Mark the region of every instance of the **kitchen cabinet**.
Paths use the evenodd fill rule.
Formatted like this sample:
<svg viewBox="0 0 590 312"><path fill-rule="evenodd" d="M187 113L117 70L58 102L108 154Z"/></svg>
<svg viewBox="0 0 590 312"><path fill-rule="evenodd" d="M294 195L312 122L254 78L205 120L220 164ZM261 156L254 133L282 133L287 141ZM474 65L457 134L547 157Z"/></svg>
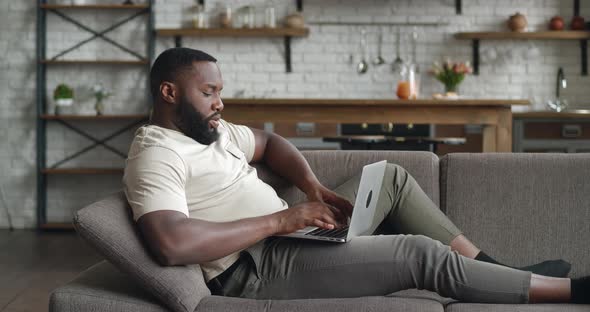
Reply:
<svg viewBox="0 0 590 312"><path fill-rule="evenodd" d="M535 111L530 112L514 113L513 130L514 135L513 140L513 152L551 152L574 153L586 152L590 151L590 111L557 112Z"/></svg>

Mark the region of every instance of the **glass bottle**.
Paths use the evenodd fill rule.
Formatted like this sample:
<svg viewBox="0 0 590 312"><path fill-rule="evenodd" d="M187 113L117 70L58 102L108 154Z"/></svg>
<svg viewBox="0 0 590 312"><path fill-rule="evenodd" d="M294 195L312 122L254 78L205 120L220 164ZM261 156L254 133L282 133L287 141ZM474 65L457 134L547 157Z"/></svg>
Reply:
<svg viewBox="0 0 590 312"><path fill-rule="evenodd" d="M205 19L206 19L203 5L199 4L196 7L195 12L192 20L194 29L195 28L206 28L206 23Z"/></svg>
<svg viewBox="0 0 590 312"><path fill-rule="evenodd" d="M412 99L417 99L419 96L419 82L420 84L419 74L417 70L417 66L413 64L404 65L399 73L396 89L396 94L399 99L405 99L403 100Z"/></svg>
<svg viewBox="0 0 590 312"><path fill-rule="evenodd" d="M265 21L264 26L270 28L275 28L276 26L276 21L275 10L274 6L267 6L265 9Z"/></svg>
<svg viewBox="0 0 590 312"><path fill-rule="evenodd" d="M231 28L232 26L232 10L230 6L226 6L222 11L220 14L219 19L221 28Z"/></svg>

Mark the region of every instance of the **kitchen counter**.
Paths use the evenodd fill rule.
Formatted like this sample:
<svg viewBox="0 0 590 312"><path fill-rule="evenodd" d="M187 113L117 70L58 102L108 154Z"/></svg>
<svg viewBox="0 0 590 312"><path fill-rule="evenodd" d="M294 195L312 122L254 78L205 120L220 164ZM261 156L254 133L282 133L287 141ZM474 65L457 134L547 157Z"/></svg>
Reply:
<svg viewBox="0 0 590 312"><path fill-rule="evenodd" d="M431 99L407 100L378 99L223 99L225 107L223 114L224 119L234 122L306 122L329 123L399 123L459 125L476 124L483 125L483 152L510 152L512 148L512 114L511 107L515 105L530 105L529 100L479 99L439 100Z"/></svg>
<svg viewBox="0 0 590 312"><path fill-rule="evenodd" d="M449 106L503 106L507 107L516 106L529 106L531 101L522 99L513 100L499 99L459 99L455 100L445 99L425 99L409 100L387 99L306 99L286 98L282 99L278 98L259 99L255 98L227 98L223 100L224 104L239 105L257 105L262 106L285 105L293 105L304 106L311 105L316 106L320 105L331 106L407 106L428 106L432 105Z"/></svg>
<svg viewBox="0 0 590 312"><path fill-rule="evenodd" d="M514 112L513 114L513 118L518 119L590 119L590 110L578 109L580 110L567 110L562 112L548 111L536 111Z"/></svg>

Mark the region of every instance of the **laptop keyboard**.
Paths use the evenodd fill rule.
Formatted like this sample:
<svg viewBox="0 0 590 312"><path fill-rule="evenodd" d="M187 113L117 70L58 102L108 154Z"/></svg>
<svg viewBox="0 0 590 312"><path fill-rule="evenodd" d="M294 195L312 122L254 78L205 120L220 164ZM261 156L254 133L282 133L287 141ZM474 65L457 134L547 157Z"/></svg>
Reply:
<svg viewBox="0 0 590 312"><path fill-rule="evenodd" d="M319 236L326 237L341 238L345 238L347 235L348 230L349 226L345 226L345 227L330 230L324 229L319 228L313 231L307 233L304 235Z"/></svg>

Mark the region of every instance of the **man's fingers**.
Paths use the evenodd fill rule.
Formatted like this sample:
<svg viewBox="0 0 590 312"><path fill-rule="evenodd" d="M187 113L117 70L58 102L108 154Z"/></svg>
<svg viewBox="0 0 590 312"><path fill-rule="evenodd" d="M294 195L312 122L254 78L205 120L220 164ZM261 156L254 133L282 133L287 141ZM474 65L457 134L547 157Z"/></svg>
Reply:
<svg viewBox="0 0 590 312"><path fill-rule="evenodd" d="M331 198L328 202L332 205L340 209L340 210L345 212L348 216L352 216L353 205L346 199L342 197L335 194L333 198Z"/></svg>
<svg viewBox="0 0 590 312"><path fill-rule="evenodd" d="M328 206L335 215L335 217L339 224L342 225L347 223L347 217L344 212L339 209L338 208L331 205L328 205Z"/></svg>
<svg viewBox="0 0 590 312"><path fill-rule="evenodd" d="M314 225L321 228L326 229L334 229L335 226L332 224L327 223L322 221L318 219L314 219L313 224Z"/></svg>

